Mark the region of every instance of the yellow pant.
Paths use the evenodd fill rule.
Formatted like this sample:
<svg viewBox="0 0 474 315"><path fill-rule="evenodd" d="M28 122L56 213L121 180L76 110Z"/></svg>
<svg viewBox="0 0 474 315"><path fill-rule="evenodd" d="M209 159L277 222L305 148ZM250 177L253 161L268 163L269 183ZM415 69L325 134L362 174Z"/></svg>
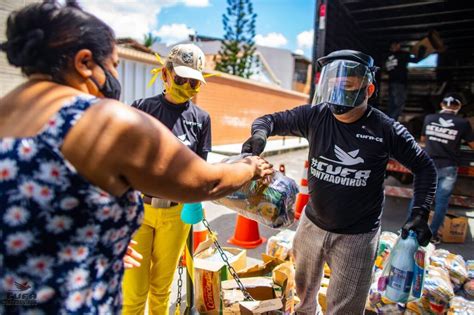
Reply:
<svg viewBox="0 0 474 315"><path fill-rule="evenodd" d="M143 256L140 267L126 270L123 281L123 314L144 315L146 301L148 296L149 314L158 315L169 315L169 303L172 283L175 271L184 248L191 225L184 224L180 218L182 205L164 209L153 208L145 203L145 212L143 224L132 238L139 243L133 247Z"/></svg>

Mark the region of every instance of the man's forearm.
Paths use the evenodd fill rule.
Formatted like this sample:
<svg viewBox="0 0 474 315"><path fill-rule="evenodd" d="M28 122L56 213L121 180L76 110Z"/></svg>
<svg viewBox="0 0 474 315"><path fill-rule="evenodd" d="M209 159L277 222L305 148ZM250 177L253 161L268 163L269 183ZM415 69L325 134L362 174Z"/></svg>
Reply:
<svg viewBox="0 0 474 315"><path fill-rule="evenodd" d="M251 130L252 135L258 134L259 135L266 138L272 135L273 129L273 120L271 116L270 115L266 115L258 118L254 121L252 125Z"/></svg>
<svg viewBox="0 0 474 315"><path fill-rule="evenodd" d="M419 208L422 214L428 216L430 208L434 198L436 192L437 180L437 173L434 164L431 159L427 158L423 162L423 166L419 167L414 173L414 199L413 208Z"/></svg>

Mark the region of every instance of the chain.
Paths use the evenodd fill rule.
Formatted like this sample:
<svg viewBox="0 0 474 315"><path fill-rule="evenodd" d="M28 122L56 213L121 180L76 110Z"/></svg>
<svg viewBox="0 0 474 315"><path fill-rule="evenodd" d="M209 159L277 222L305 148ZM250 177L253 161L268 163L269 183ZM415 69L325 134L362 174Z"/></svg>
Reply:
<svg viewBox="0 0 474 315"><path fill-rule="evenodd" d="M213 241L215 246L219 253L222 259L225 263L230 273L233 277L237 284L239 288L243 294L246 301L252 301L254 300L248 292L237 274L237 273L233 267L229 262L229 260L227 256L222 248L218 242L213 231L211 229L208 221L204 218L202 221L204 226L207 228Z"/></svg>
<svg viewBox="0 0 474 315"><path fill-rule="evenodd" d="M178 283L177 281L178 286L177 297L176 301L176 305L179 306L181 305L182 297L182 291L183 283L182 278L183 270L183 266L181 256L180 261L178 267Z"/></svg>

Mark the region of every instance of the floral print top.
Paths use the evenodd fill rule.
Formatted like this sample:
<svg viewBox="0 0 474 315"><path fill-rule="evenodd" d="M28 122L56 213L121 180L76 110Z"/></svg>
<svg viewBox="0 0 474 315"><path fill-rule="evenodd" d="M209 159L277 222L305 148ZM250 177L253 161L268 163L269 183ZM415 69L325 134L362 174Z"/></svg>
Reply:
<svg viewBox="0 0 474 315"><path fill-rule="evenodd" d="M0 138L0 314L120 314L121 304L121 282L124 268L122 260L133 233L139 228L143 214L143 203L138 193L132 189L120 197L114 197L83 178L63 156L60 150L67 133L89 107L96 103L96 99L81 96L74 99L51 118L41 132L32 137L18 138Z"/></svg>

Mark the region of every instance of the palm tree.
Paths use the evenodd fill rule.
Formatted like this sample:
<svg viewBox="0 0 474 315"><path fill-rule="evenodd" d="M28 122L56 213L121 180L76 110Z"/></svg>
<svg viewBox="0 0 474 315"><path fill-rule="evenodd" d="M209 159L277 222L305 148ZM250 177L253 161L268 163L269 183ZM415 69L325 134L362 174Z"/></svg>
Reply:
<svg viewBox="0 0 474 315"><path fill-rule="evenodd" d="M146 33L148 34L144 34L144 40L143 45L148 48L151 48L152 45L157 42L160 42L161 38L152 34L151 32Z"/></svg>

